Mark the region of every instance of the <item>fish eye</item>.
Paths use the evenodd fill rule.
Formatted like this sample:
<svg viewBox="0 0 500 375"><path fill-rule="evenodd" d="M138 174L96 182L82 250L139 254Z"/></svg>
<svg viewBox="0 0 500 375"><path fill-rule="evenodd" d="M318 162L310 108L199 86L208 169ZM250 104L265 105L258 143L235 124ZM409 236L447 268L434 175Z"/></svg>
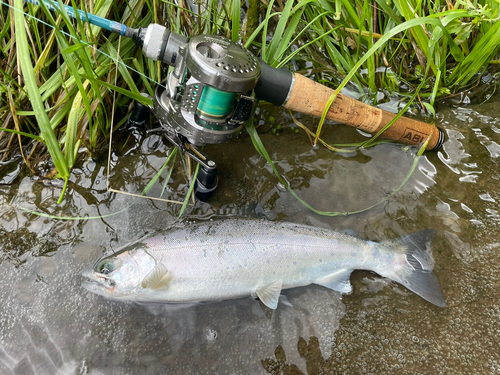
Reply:
<svg viewBox="0 0 500 375"><path fill-rule="evenodd" d="M96 266L96 271L98 272L106 275L112 272L115 268L114 262L107 260L104 261L98 264L97 268Z"/></svg>

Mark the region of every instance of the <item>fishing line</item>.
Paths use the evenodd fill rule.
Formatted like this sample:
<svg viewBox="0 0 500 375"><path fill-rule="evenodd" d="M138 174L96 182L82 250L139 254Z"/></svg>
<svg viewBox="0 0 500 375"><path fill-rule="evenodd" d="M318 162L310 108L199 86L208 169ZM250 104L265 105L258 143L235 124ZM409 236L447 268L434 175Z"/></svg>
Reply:
<svg viewBox="0 0 500 375"><path fill-rule="evenodd" d="M115 58L105 52L90 44L86 42L75 37L67 32L62 30L58 30L60 32L68 37L77 41L81 44L91 48L107 57L116 62L124 66L130 70L136 73L154 83L166 89L164 85L156 81L145 74L129 66L122 61L117 58ZM54 26L42 20L11 5L0 0L0 4L4 5L33 19L40 23L49 27L56 30L55 26Z"/></svg>

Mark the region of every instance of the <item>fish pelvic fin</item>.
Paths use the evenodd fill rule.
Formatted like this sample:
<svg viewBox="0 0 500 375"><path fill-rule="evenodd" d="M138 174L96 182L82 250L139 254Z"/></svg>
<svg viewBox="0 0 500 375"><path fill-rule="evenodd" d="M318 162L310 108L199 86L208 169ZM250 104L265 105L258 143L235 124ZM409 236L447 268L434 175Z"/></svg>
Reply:
<svg viewBox="0 0 500 375"><path fill-rule="evenodd" d="M143 279L141 284L143 288L156 289L167 288L171 280L171 274L162 262L156 264L156 265Z"/></svg>
<svg viewBox="0 0 500 375"><path fill-rule="evenodd" d="M279 302L284 305L288 307L292 307L293 309L293 306L289 301L286 295L282 294L280 294L279 298Z"/></svg>
<svg viewBox="0 0 500 375"><path fill-rule="evenodd" d="M436 276L432 271L434 263L431 252L431 243L435 235L435 229L430 229L414 233L398 239L383 241L379 243L391 247L403 248L404 254L404 261L394 264L394 274L390 278L403 285L411 291L417 294L426 300L440 307L445 307L446 304L440 284Z"/></svg>
<svg viewBox="0 0 500 375"><path fill-rule="evenodd" d="M256 294L263 304L272 309L277 309L278 302L282 288L282 280L278 280L274 282L265 286L261 287L256 290Z"/></svg>

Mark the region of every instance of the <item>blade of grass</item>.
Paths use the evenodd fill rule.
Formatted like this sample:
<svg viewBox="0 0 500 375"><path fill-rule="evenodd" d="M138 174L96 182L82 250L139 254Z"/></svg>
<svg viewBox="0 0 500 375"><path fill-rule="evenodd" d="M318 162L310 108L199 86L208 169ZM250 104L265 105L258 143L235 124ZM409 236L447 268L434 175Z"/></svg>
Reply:
<svg viewBox="0 0 500 375"><path fill-rule="evenodd" d="M390 194L374 204L359 210L345 212L325 211L319 210L313 207L298 196L296 192L290 187L288 183L280 174L276 168L260 139L257 132L254 127L252 121L249 121L246 127L247 130L257 151L263 156L271 167L276 176L281 183L292 195L295 198L303 205L307 208L316 213L323 216L328 216L330 217L355 214L364 212L373 208L385 202L395 195L406 183L414 172L418 164L419 158L426 149L430 136L420 148L414 160L409 172L401 184Z"/></svg>
<svg viewBox="0 0 500 375"><path fill-rule="evenodd" d="M174 147L174 149L167 158L163 165L154 176L147 185L142 192L141 195L146 195L147 193L154 185L158 180L163 171L169 163L172 158L173 157L174 157L174 161L178 149ZM171 168L170 172L167 178L167 182L171 174L171 172L173 168Z"/></svg>
<svg viewBox="0 0 500 375"><path fill-rule="evenodd" d="M185 208L186 208L189 201L189 199L193 192L196 182L195 183L199 169L200 164L197 164L195 171L191 179L191 183L189 187L188 192L184 200L179 214L178 217L181 217L184 212Z"/></svg>
<svg viewBox="0 0 500 375"><path fill-rule="evenodd" d="M42 217L46 217L52 219L62 220L69 221L90 220L99 219L110 217L121 213L124 212L130 208L130 206L128 206L123 209L119 211L112 213L104 215L97 216L83 217L76 217L58 216L45 213L36 211L23 207L18 207L22 210L29 213Z"/></svg>
<svg viewBox="0 0 500 375"><path fill-rule="evenodd" d="M328 100L325 106L325 110L323 112L317 129L316 134L314 141L314 147L317 144L322 127L329 109L335 99L337 95L337 93L333 93Z"/></svg>
<svg viewBox="0 0 500 375"><path fill-rule="evenodd" d="M88 79L89 81L93 81L111 90L113 90L122 94L147 106L148 106L152 107L153 103L152 99L149 98L142 95L114 85L106 82L104 81L97 80L93 78L84 76L84 78Z"/></svg>
<svg viewBox="0 0 500 375"><path fill-rule="evenodd" d="M26 32L24 25L24 19L23 14L19 12L15 12L16 41L17 51L21 65L23 76L32 106L45 144L49 152L57 170L60 176L67 181L69 174L69 169L56 137L51 127L49 118L44 109L43 103L36 81L33 66L31 61ZM23 6L22 0L14 0L14 7L21 10Z"/></svg>
<svg viewBox="0 0 500 375"><path fill-rule="evenodd" d="M75 97L69 114L66 128L65 139L65 146L64 150L67 164L70 169L73 167L78 151L77 134L78 125L81 115L81 107L82 97L81 92L78 92Z"/></svg>
<svg viewBox="0 0 500 375"><path fill-rule="evenodd" d="M39 136L34 135L29 133L24 132L6 128L2 127L0 127L0 131L3 131L11 133L20 135L31 138L38 141L43 142L43 138Z"/></svg>
<svg viewBox="0 0 500 375"><path fill-rule="evenodd" d="M263 60L268 63L272 63L279 45L283 42L282 46L286 47L289 41L283 40L282 42L283 35L286 26L292 13L291 12L294 2L293 0L288 0L285 5L284 9L281 13L279 21L273 33L273 37L267 49L266 54L266 59L263 54ZM295 19L294 22L298 23L299 19ZM291 34L288 35L291 37Z"/></svg>
<svg viewBox="0 0 500 375"><path fill-rule="evenodd" d="M263 29L262 38L261 53L261 57L263 61L270 61L267 57L267 29L269 21L270 20L272 16L271 12L273 7L274 1L275 0L271 0L269 3L265 18L263 22L262 21ZM254 33L254 35L257 31L257 29ZM280 14L282 13L277 13Z"/></svg>
<svg viewBox="0 0 500 375"><path fill-rule="evenodd" d="M174 170L173 166L172 168L169 169L169 172L166 177L162 189L162 193L161 191L160 197L163 197L163 195L170 180L172 174ZM172 162L172 166L174 165L176 160L178 148L175 148L172 154L174 154Z"/></svg>
<svg viewBox="0 0 500 375"><path fill-rule="evenodd" d="M232 6L231 33L231 37L232 41L237 42L239 38L240 24L240 0L232 0Z"/></svg>

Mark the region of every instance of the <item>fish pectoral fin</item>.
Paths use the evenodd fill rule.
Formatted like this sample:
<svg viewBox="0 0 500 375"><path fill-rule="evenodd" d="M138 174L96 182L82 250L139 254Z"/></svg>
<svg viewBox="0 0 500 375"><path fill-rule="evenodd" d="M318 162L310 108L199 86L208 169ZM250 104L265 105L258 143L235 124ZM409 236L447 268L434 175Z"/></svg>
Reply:
<svg viewBox="0 0 500 375"><path fill-rule="evenodd" d="M334 290L343 293L348 293L352 291L352 287L349 279L351 274L353 270L349 269L342 269L334 273L319 279L315 280L314 283Z"/></svg>
<svg viewBox="0 0 500 375"><path fill-rule="evenodd" d="M143 288L156 289L166 288L169 284L171 279L171 274L163 263L158 263L144 278L141 284Z"/></svg>
<svg viewBox="0 0 500 375"><path fill-rule="evenodd" d="M263 304L272 309L276 309L280 295L282 287L282 280L279 280L265 286L261 287L256 290L256 294Z"/></svg>

